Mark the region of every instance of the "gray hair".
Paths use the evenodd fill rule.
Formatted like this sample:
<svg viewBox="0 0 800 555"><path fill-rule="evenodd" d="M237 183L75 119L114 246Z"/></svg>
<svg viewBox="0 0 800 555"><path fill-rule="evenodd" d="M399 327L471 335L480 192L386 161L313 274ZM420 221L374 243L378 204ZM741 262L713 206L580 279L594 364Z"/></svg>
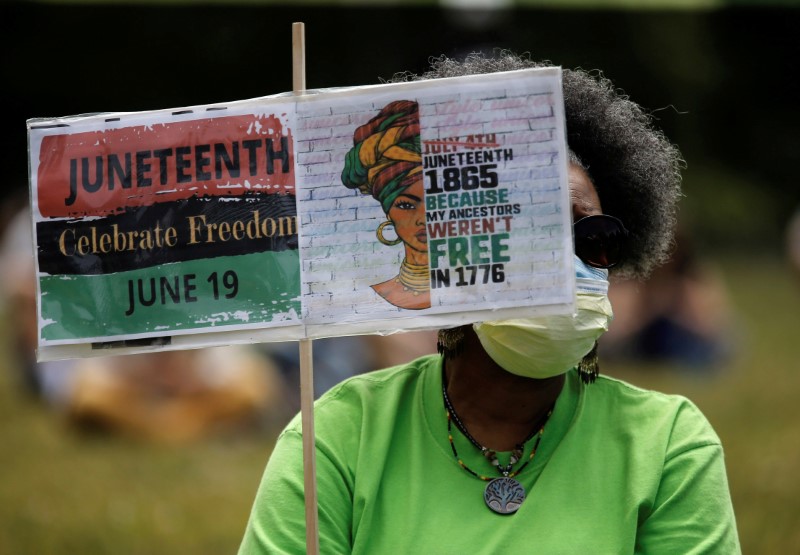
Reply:
<svg viewBox="0 0 800 555"><path fill-rule="evenodd" d="M657 266L667 260L672 246L677 218L677 203L681 195L681 171L684 163L677 148L658 130L653 127L651 116L615 88L612 83L599 72L564 69L562 78L569 149L592 178L605 213L616 217L623 221L629 233L625 259L610 271L621 277L644 278ZM490 58L478 53L471 54L462 62L443 57L432 58L430 70L420 75L401 73L391 78L393 82L458 76L552 66L546 62L535 62L526 57L503 51Z"/></svg>

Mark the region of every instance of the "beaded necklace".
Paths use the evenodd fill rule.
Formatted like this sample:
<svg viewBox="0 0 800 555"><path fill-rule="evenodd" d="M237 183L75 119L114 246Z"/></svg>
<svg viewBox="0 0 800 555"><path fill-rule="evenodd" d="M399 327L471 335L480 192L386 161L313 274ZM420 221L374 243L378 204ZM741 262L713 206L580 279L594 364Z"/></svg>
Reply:
<svg viewBox="0 0 800 555"><path fill-rule="evenodd" d="M484 500L490 509L500 514L513 514L518 510L525 498L525 491L522 485L514 479L533 459L537 451L544 431L544 427L553 411L552 406L534 429L521 443L517 444L512 452L507 465L500 464L496 452L480 444L469 432L458 416L450 400L446 390L446 380L443 379L442 389L448 428L448 439L454 456L460 467L477 478L488 483L484 492ZM452 435L452 421L459 430L489 461L501 474L501 478L494 478L479 474L467 466L459 456ZM524 451L524 445L535 436L536 441L527 460L517 470L513 471L513 465L519 461Z"/></svg>

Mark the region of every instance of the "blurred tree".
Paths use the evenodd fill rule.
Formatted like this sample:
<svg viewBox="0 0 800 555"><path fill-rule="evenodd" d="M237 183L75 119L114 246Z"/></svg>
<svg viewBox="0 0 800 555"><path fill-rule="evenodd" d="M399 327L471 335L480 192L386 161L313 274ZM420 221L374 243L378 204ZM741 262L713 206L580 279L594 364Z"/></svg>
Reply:
<svg viewBox="0 0 800 555"><path fill-rule="evenodd" d="M679 144L687 161L685 217L706 246L759 247L772 245L778 251L783 230L793 208L800 203L800 188L791 187L800 115L793 107L798 96L797 69L800 43L793 37L800 21L800 10L788 8L741 8L659 11L515 8L499 12L463 12L436 7L348 8L313 5L301 9L269 5L65 5L7 2L0 5L0 71L3 105L8 115L3 120L0 147L6 183L1 194L25 189L27 171L24 120L36 116L55 116L98 111L133 111L229 101L288 91L291 87L290 23L302 17L307 27L307 82L311 88L374 83L398 70L423 71L429 55L459 56L472 50L504 47L569 67L600 68L634 99L652 110L669 137Z"/></svg>

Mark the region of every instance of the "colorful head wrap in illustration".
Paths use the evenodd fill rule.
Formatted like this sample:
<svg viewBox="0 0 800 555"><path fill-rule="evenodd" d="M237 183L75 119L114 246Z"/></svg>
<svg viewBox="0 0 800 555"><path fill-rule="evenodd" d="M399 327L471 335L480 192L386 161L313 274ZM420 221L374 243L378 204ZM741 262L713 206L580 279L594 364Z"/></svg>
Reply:
<svg viewBox="0 0 800 555"><path fill-rule="evenodd" d="M420 177L422 169L418 104L412 101L402 100L389 103L370 121L356 129L354 136L354 146L346 155L344 168L342 174L342 181L345 186L352 189L358 188L363 194L370 194L380 203L387 214L395 199Z"/></svg>

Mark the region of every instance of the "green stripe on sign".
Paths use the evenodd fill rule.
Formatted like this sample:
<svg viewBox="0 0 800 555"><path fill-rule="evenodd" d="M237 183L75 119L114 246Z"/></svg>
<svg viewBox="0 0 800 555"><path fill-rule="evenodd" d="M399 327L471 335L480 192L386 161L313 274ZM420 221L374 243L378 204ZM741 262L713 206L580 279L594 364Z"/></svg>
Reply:
<svg viewBox="0 0 800 555"><path fill-rule="evenodd" d="M46 340L77 339L263 323L287 318L290 311L300 315L300 274L299 255L297 249L190 261L106 275L45 276L40 279L41 297L42 337Z"/></svg>

